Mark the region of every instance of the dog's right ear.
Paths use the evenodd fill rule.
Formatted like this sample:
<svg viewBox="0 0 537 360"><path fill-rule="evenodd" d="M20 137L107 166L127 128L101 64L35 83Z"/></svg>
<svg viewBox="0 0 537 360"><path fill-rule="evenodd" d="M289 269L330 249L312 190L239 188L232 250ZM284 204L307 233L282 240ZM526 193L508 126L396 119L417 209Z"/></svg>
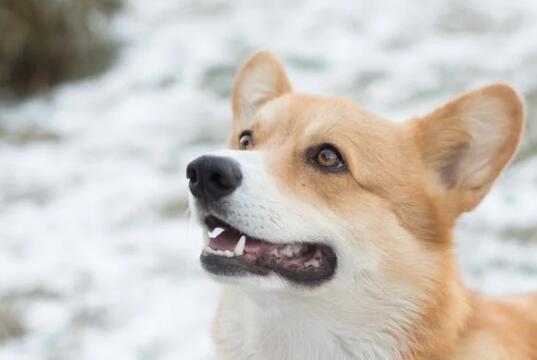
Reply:
<svg viewBox="0 0 537 360"><path fill-rule="evenodd" d="M260 106L273 99L284 94L292 91L292 89L283 67L271 52L265 50L261 50L254 53L246 60L237 73L234 80L232 94L232 108L235 128L247 128L249 123Z"/></svg>

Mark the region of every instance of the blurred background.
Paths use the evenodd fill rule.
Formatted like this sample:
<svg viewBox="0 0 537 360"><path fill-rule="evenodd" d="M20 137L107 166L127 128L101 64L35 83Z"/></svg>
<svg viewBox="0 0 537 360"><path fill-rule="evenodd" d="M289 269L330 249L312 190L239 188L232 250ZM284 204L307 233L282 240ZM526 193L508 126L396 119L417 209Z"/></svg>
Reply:
<svg viewBox="0 0 537 360"><path fill-rule="evenodd" d="M214 359L209 329L219 290L201 271L197 260L201 248L200 231L188 217L184 169L187 162L201 152L224 146L230 125L229 95L233 73L251 50L268 47L281 58L296 89L321 94L347 96L376 112L397 121L425 112L458 93L498 79L515 85L524 95L528 105L528 127L520 154L482 205L459 223L457 250L466 284L490 294L537 289L537 3L532 0L510 1L363 1L345 2L313 0L282 1L250 0L223 1L191 0L0 0L0 359L84 360L89 359Z"/></svg>

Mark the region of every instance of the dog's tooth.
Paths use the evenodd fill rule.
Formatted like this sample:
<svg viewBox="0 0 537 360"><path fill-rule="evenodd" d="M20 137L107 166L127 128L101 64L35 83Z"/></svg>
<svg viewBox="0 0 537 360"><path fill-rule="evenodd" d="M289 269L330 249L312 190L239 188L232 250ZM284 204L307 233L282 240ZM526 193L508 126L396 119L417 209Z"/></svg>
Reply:
<svg viewBox="0 0 537 360"><path fill-rule="evenodd" d="M288 257L292 257L293 255L293 251L290 245L287 245L280 249L280 253Z"/></svg>
<svg viewBox="0 0 537 360"><path fill-rule="evenodd" d="M313 258L304 263L304 266L309 267L307 266L319 267L320 265L320 264L319 260Z"/></svg>
<svg viewBox="0 0 537 360"><path fill-rule="evenodd" d="M227 257L232 257L234 256L234 252L230 250L222 250L214 249L208 246L206 246L203 250L204 253Z"/></svg>
<svg viewBox="0 0 537 360"><path fill-rule="evenodd" d="M299 255L302 251L302 245L300 244L293 244L292 246L291 244L293 254L294 256Z"/></svg>
<svg viewBox="0 0 537 360"><path fill-rule="evenodd" d="M208 232L209 238L215 238L219 236L219 235L225 231L225 229L218 227L217 227L210 231Z"/></svg>
<svg viewBox="0 0 537 360"><path fill-rule="evenodd" d="M289 245L292 252L292 255L295 256L297 252L296 245L294 244L290 245Z"/></svg>
<svg viewBox="0 0 537 360"><path fill-rule="evenodd" d="M246 240L246 236L245 235L241 235L241 236L235 247L233 252L235 256L242 256L244 252L245 244Z"/></svg>
<svg viewBox="0 0 537 360"><path fill-rule="evenodd" d="M270 252L270 255L276 256L276 258L279 254L279 252L277 248L273 248Z"/></svg>
<svg viewBox="0 0 537 360"><path fill-rule="evenodd" d="M208 246L206 246L203 251L203 252L211 254L214 254L215 252L215 250Z"/></svg>

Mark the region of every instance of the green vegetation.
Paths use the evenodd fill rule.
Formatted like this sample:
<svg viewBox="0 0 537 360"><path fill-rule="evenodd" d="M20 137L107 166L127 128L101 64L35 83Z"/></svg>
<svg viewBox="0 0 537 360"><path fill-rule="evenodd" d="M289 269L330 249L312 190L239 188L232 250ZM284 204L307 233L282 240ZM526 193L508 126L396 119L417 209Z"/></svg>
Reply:
<svg viewBox="0 0 537 360"><path fill-rule="evenodd" d="M20 313L16 309L11 301L5 300L0 299L0 344L10 339L22 336L25 332L25 329L21 319Z"/></svg>
<svg viewBox="0 0 537 360"><path fill-rule="evenodd" d="M516 161L522 161L533 156L537 156L537 89L532 89L534 90L529 91L524 94L524 98L526 102L527 108L527 119L526 130L524 136L522 145L520 150L517 156Z"/></svg>
<svg viewBox="0 0 537 360"><path fill-rule="evenodd" d="M0 0L0 94L20 97L44 90L58 83L69 80L82 78L99 72L106 68L113 59L115 44L107 33L107 20L121 7L121 0Z"/></svg>

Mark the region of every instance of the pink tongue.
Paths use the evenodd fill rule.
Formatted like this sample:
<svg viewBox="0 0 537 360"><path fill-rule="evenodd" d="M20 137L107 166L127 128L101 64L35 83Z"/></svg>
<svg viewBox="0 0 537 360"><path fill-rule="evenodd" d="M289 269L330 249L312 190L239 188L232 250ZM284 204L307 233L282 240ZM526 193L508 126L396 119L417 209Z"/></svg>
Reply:
<svg viewBox="0 0 537 360"><path fill-rule="evenodd" d="M253 239L247 237L244 251L247 253L261 253L269 250L269 249L274 246L269 244L268 243Z"/></svg>
<svg viewBox="0 0 537 360"><path fill-rule="evenodd" d="M209 246L216 250L229 250L233 251L238 241L240 235L236 231L228 230L223 232L215 238L209 238Z"/></svg>

